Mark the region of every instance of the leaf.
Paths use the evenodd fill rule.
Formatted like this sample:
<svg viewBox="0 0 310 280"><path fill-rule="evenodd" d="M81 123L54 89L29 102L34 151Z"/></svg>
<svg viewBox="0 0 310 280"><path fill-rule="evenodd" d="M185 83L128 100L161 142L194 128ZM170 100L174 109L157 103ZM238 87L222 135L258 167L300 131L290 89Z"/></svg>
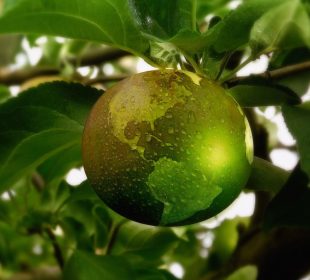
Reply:
<svg viewBox="0 0 310 280"><path fill-rule="evenodd" d="M90 280L88 279L97 280L114 280L118 279L125 280L133 280L133 271L124 258L120 257L108 256L97 256L86 252L80 251L76 251L67 263L64 270L63 279L65 280L69 280L73 279L78 280Z"/></svg>
<svg viewBox="0 0 310 280"><path fill-rule="evenodd" d="M90 200L94 201L95 200L100 201L99 197L97 195L93 189L90 185L88 180L82 182L79 186L74 188L71 193L71 194L66 203L72 203L81 200Z"/></svg>
<svg viewBox="0 0 310 280"><path fill-rule="evenodd" d="M206 16L211 14L213 15L217 15L221 16L226 14L229 10L228 3L231 1L229 0L215 0L211 1L205 0L197 0L197 17L199 20L203 20Z"/></svg>
<svg viewBox="0 0 310 280"><path fill-rule="evenodd" d="M302 171L299 164L294 170L285 185L279 193L271 202L268 207L266 212L265 217L264 225L266 229L270 229L279 226L285 226L310 227L310 198L309 179L306 174L306 173Z"/></svg>
<svg viewBox="0 0 310 280"><path fill-rule="evenodd" d="M310 128L309 124L310 122L310 101L298 106L285 106L282 108L284 117L287 125L290 131L294 137L297 141L297 145L300 156L302 169L310 176Z"/></svg>
<svg viewBox="0 0 310 280"><path fill-rule="evenodd" d="M44 225L53 223L53 217L52 213L43 211L34 210L30 210L27 214L23 216L18 225L19 229L20 232L24 231L24 235L30 232L34 233L38 233L43 229Z"/></svg>
<svg viewBox="0 0 310 280"><path fill-rule="evenodd" d="M205 72L208 76L211 79L216 80L221 71L222 66L223 68L224 63L223 63L226 58L226 54L224 53L219 54L212 49L214 48L209 48L204 51L202 58L202 66Z"/></svg>
<svg viewBox="0 0 310 280"><path fill-rule="evenodd" d="M233 253L237 245L239 236L238 231L239 226L247 227L248 222L247 218L242 218L238 217L231 220L226 220L221 223L217 228L215 228L213 232L214 236L214 240L211 248L210 249L210 255L208 261L209 269L216 270L223 266L229 259Z"/></svg>
<svg viewBox="0 0 310 280"><path fill-rule="evenodd" d="M306 47L300 47L302 48L287 49L283 49L275 52L272 57L269 64L268 70L271 71L278 68L291 65L305 62L310 60L310 49ZM277 81L280 84L290 88L300 96L303 96L307 91L309 87L309 82L310 70L308 70L287 76L282 78Z"/></svg>
<svg viewBox="0 0 310 280"><path fill-rule="evenodd" d="M264 51L270 51L276 48L290 48L299 47L304 45L310 47L310 19L303 4L298 0L293 0L289 1L285 1L280 5L272 9L262 16L253 26L250 37L250 45L255 54Z"/></svg>
<svg viewBox="0 0 310 280"><path fill-rule="evenodd" d="M246 83L238 85L229 89L229 92L240 105L240 106L245 107L272 106L275 106L287 104L300 104L300 98L293 91L286 87L266 82L262 82L258 81L256 85L253 81L253 83L246 84Z"/></svg>
<svg viewBox="0 0 310 280"><path fill-rule="evenodd" d="M242 267L237 270L226 279L227 280L255 280L257 279L258 271L257 267L253 265L248 265Z"/></svg>
<svg viewBox="0 0 310 280"><path fill-rule="evenodd" d="M11 95L9 89L5 86L0 85L0 104L6 101Z"/></svg>
<svg viewBox="0 0 310 280"><path fill-rule="evenodd" d="M135 270L135 280L176 280L179 278L174 277L172 274L167 271L158 269L147 269L139 268Z"/></svg>
<svg viewBox="0 0 310 280"><path fill-rule="evenodd" d="M310 70L295 74L297 75L291 75L283 78L279 80L278 81L279 84L291 89L297 94L300 96L302 96L306 94L308 90L309 86L309 82Z"/></svg>
<svg viewBox="0 0 310 280"><path fill-rule="evenodd" d="M173 63L169 60L175 60L176 53L180 50L193 53L197 51L201 51L205 45L205 40L201 34L196 29L196 6L195 1L187 0L181 0L177 1L171 0L161 0L157 1L145 0L129 0L130 5L133 16L136 20L144 36L150 40L150 56L156 60L160 59L160 61L156 61L162 65L175 67L175 63Z"/></svg>
<svg viewBox="0 0 310 280"><path fill-rule="evenodd" d="M221 53L226 51L230 51L235 50L240 47L246 44L249 40L251 29L256 20L257 20L266 12L272 8L288 0L252 0L250 1L246 1L242 4L236 9L230 12L223 20L207 31L207 35L209 39L208 45L213 47L216 52Z"/></svg>
<svg viewBox="0 0 310 280"><path fill-rule="evenodd" d="M83 127L86 117L90 109L100 95L99 91L89 87L85 87L78 84L69 84L62 82L56 82L39 86L20 94L17 98L13 98L0 106L0 179L1 183L0 192L9 188L20 178L54 155L72 147L80 144Z"/></svg>
<svg viewBox="0 0 310 280"><path fill-rule="evenodd" d="M109 240L109 234L110 228L112 224L112 220L108 213L107 209L105 207L101 206L97 205L99 206L94 207L92 211L92 215L94 216L95 222L95 244L96 248L103 248L108 244Z"/></svg>
<svg viewBox="0 0 310 280"><path fill-rule="evenodd" d="M119 254L126 255L136 255L142 257L145 261L159 263L161 262L161 257L167 252L173 248L178 240L178 237L174 234L172 230L168 228L157 228L132 222L128 222L123 225L120 228L118 237L117 242L114 246L112 253L119 255Z"/></svg>
<svg viewBox="0 0 310 280"><path fill-rule="evenodd" d="M192 53L197 52L201 52L204 48L205 47L207 42L207 38L201 34L199 32L186 29L187 30L181 30L174 36L167 41L171 43L180 49L187 52Z"/></svg>
<svg viewBox="0 0 310 280"><path fill-rule="evenodd" d="M266 191L276 193L283 187L289 177L289 173L284 170L280 168L275 166L269 162L260 158L255 157L252 165L252 170L248 181L245 188L257 191Z"/></svg>
<svg viewBox="0 0 310 280"><path fill-rule="evenodd" d="M82 161L80 141L77 144L73 145L66 149L62 150L54 155L44 162L37 168L39 173L44 179L45 183L50 183L54 180L61 180L68 172L68 171L74 167L82 165Z"/></svg>
<svg viewBox="0 0 310 280"><path fill-rule="evenodd" d="M166 39L170 38L174 36L181 30L191 30L196 28L196 23L195 21L196 17L194 7L194 1L186 0L159 0L155 1L149 0L129 0L129 6L132 13L142 31L148 34L162 39Z"/></svg>
<svg viewBox="0 0 310 280"><path fill-rule="evenodd" d="M0 33L15 33L42 34L67 37L84 40L95 41L111 45L143 55L148 48L148 41L142 37L129 11L128 1L120 0L93 0L89 1L77 0L73 1L51 0L47 1L41 0L19 0L17 1L5 1L5 5L4 10L0 18Z"/></svg>
<svg viewBox="0 0 310 280"><path fill-rule="evenodd" d="M36 133L24 139L10 151L10 153L0 171L0 179L2 183L1 187L1 191L11 187L14 182L15 182L25 174L34 169L35 167L48 158L58 152L77 143L82 132L69 131L64 129L50 129L39 133ZM5 133L1 133L1 136L5 136ZM14 173L12 174L13 169Z"/></svg>
<svg viewBox="0 0 310 280"><path fill-rule="evenodd" d="M67 253L72 253L72 249L71 248L88 251L93 251L93 241L88 231L83 223L79 221L72 217L63 217L59 222L60 225L64 232L65 237L65 247L69 252Z"/></svg>

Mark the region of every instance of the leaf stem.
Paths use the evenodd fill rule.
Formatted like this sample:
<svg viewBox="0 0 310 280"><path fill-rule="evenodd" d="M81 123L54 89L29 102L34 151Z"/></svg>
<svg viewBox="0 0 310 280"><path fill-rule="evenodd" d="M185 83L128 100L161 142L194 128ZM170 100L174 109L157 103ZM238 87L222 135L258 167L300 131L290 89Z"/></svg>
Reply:
<svg viewBox="0 0 310 280"><path fill-rule="evenodd" d="M255 58L253 56L249 56L248 58L234 69L225 75L220 79L219 78L220 83L223 83L228 80L232 78L237 72L243 68Z"/></svg>
<svg viewBox="0 0 310 280"><path fill-rule="evenodd" d="M194 58L190 56L190 55L185 52L182 52L182 53L187 61L189 62L194 69L196 73L200 75L201 76L205 77L205 75L197 63L194 59Z"/></svg>

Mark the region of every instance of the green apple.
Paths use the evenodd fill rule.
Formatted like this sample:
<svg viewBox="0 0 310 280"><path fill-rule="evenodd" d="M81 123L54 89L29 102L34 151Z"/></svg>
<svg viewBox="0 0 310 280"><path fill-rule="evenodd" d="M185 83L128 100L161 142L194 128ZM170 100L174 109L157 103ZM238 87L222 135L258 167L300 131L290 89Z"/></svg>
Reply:
<svg viewBox="0 0 310 280"><path fill-rule="evenodd" d="M85 127L83 139L83 162L88 179L99 196L107 205L118 213L132 220L146 224L170 226L190 224L204 220L217 214L234 201L246 183L249 176L253 154L252 135L246 118L238 104L225 90L214 82L185 71L169 70L157 70L134 75L120 82L108 90L93 107Z"/></svg>

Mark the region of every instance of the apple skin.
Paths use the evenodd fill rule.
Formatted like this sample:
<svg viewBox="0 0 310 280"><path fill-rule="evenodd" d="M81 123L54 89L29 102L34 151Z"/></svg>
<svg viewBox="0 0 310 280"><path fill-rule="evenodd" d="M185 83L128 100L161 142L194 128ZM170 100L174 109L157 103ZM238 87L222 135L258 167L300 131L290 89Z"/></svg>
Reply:
<svg viewBox="0 0 310 280"><path fill-rule="evenodd" d="M253 144L251 132L247 120L238 104L225 90L214 82L189 72L166 69L146 72L134 75L118 83L106 91L93 107L86 124L83 137L83 162L88 179L99 196L110 208L127 218L144 224L168 226L186 225L202 221L219 213L234 201L246 183L250 173L253 156Z"/></svg>

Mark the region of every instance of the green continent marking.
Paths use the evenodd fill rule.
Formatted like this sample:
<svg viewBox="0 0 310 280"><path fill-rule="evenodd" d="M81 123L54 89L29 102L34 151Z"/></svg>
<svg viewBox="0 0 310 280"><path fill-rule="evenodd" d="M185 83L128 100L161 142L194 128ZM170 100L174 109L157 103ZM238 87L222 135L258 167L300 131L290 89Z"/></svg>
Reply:
<svg viewBox="0 0 310 280"><path fill-rule="evenodd" d="M138 86L132 85L130 91L126 91L125 89L114 96L109 105L110 120L114 134L121 142L126 143L134 150L137 150L142 158L144 157L144 147L138 145L141 134L137 133L133 139L128 139L125 135L125 129L129 122L132 121L136 123L140 123L144 121L150 123L151 129L154 130L154 122L159 118L164 116L168 110L178 103L184 104L187 97L193 94L185 88L175 83L171 83L172 89L170 93L167 89L156 88L156 84L153 83L148 86L155 88L151 90ZM156 89L161 92L156 92Z"/></svg>
<svg viewBox="0 0 310 280"><path fill-rule="evenodd" d="M200 210L204 210L208 208L216 197L221 193L222 189L218 186L209 181L201 171L193 169L187 164L183 162L177 162L165 157L160 159L156 162L154 171L149 175L147 183L156 199L160 201L164 204L164 208L160 223L163 225L180 222L190 217Z"/></svg>

